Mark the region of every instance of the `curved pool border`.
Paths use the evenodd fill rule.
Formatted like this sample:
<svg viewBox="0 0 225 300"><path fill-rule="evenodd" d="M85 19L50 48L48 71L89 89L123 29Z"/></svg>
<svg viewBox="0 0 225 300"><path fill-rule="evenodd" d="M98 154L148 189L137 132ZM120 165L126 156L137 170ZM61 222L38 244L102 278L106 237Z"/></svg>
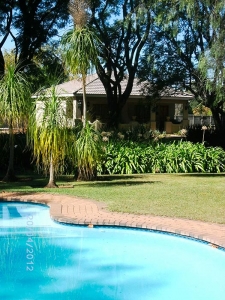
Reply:
<svg viewBox="0 0 225 300"><path fill-rule="evenodd" d="M64 223L79 225L85 225L92 227L97 225L126 227L146 229L168 233L186 237L205 242L209 244L209 246L225 250L225 225L185 219L164 217L148 215L139 215L124 213L110 212L103 203L92 200L84 199L72 196L46 193L22 194L24 193L9 193L5 192L0 194L0 201L27 202L44 204L50 207L50 215L53 220Z"/></svg>

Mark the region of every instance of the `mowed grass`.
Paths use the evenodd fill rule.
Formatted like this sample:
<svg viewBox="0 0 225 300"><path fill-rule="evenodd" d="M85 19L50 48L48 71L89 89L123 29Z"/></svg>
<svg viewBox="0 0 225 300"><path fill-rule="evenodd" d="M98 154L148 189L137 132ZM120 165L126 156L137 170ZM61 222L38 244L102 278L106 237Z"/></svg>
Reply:
<svg viewBox="0 0 225 300"><path fill-rule="evenodd" d="M190 219L225 224L225 174L202 174L156 174L112 176L100 176L98 181L90 182L74 182L72 177L65 176L58 179L59 189L47 189L43 188L47 181L46 179L39 176L33 176L29 178L25 176L21 177L19 182L6 184L0 181L0 191L26 192L27 193L45 192L70 195L100 201L106 204L108 209L111 211L172 217Z"/></svg>

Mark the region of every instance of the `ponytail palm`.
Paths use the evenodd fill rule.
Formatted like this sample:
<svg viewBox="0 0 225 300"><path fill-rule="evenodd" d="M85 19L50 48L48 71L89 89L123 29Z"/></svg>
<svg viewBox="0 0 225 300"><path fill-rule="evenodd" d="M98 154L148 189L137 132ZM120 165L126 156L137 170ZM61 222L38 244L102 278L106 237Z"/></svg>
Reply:
<svg viewBox="0 0 225 300"><path fill-rule="evenodd" d="M52 86L49 90L47 95L39 95L37 98L38 107L34 110L28 133L28 141L33 151L34 158L38 167L43 169L46 174L49 174L49 184L45 187L57 187L55 180L55 177L63 168L65 158L69 150L69 143L73 137L72 130L68 127L65 108L61 100L57 95L55 86Z"/></svg>
<svg viewBox="0 0 225 300"><path fill-rule="evenodd" d="M62 39L63 53L64 60L66 65L69 69L74 75L79 75L81 76L83 92L83 124L85 127L86 121L86 77L88 72L91 68L97 64L98 58L98 51L100 43L98 38L95 33L86 26L81 27L77 26L74 30L69 31L68 33L64 35Z"/></svg>
<svg viewBox="0 0 225 300"><path fill-rule="evenodd" d="M89 123L86 123L85 127L79 132L75 147L76 162L78 170L78 180L90 181L96 179L97 175L97 164L101 161L102 157L103 149L101 140L101 136L94 129Z"/></svg>
<svg viewBox="0 0 225 300"><path fill-rule="evenodd" d="M0 118L4 123L8 125L9 129L9 162L7 172L3 180L4 181L14 181L16 178L14 172L14 136L15 128L26 125L28 118L31 106L31 90L29 82L24 72L20 71L20 66L15 64L11 60L7 60L5 67L5 71L4 75L0 79Z"/></svg>

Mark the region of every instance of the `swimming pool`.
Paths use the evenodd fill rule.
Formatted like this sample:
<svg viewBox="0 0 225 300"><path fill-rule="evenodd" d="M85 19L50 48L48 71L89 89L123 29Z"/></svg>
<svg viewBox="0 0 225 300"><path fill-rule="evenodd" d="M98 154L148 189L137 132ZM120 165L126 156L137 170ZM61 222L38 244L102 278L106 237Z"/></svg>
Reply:
<svg viewBox="0 0 225 300"><path fill-rule="evenodd" d="M127 228L103 227L90 228L82 226L73 226L60 224L51 220L49 216L49 208L42 205L23 203L13 203L0 202L0 299L15 299L28 300L39 299L47 300L51 299L108 300L116 299L120 300L181 299L214 299L224 299L225 291L225 251L215 249L203 243L171 235L143 230L136 230Z"/></svg>

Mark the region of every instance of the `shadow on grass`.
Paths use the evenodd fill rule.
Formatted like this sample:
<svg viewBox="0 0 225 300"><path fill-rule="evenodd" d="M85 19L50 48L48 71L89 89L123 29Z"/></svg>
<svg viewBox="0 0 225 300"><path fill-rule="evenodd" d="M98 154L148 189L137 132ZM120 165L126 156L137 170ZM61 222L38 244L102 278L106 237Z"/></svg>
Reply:
<svg viewBox="0 0 225 300"><path fill-rule="evenodd" d="M225 173L187 173L183 174L179 174L182 176L195 177L225 177Z"/></svg>
<svg viewBox="0 0 225 300"><path fill-rule="evenodd" d="M126 174L122 175L122 174L120 175L102 175L98 176L98 180L101 181L108 181L119 180L123 179L121 180L128 179L126 180L135 179L140 179L144 177L145 176L140 174L124 175Z"/></svg>
<svg viewBox="0 0 225 300"><path fill-rule="evenodd" d="M98 188L101 187L101 188L105 187L118 186L122 186L126 187L131 186L136 186L148 184L158 183L161 181L136 181L124 180L120 180L118 181L103 181L85 182L87 183L82 182L82 187L87 186L87 187L89 186Z"/></svg>
<svg viewBox="0 0 225 300"><path fill-rule="evenodd" d="M20 176L17 176L17 181L11 182L6 182L0 181L0 190L20 190L27 189L28 192L29 188L31 190L34 188L42 188L47 184L48 180L49 179L36 175L29 175L25 176L24 175Z"/></svg>
<svg viewBox="0 0 225 300"><path fill-rule="evenodd" d="M72 175L59 176L56 181L60 188L76 188L76 186L98 187L123 186L129 186L142 185L146 184L157 183L154 181L146 180L146 176L139 174L135 174L133 175L102 175L98 177L96 181L76 181ZM46 186L48 182L48 178L42 176L37 174L33 175L27 174L27 176L25 175L18 176L18 180L15 182L11 182L7 183L0 180L0 191L18 191L18 192L26 190L26 192L38 192L38 189L44 191Z"/></svg>
<svg viewBox="0 0 225 300"><path fill-rule="evenodd" d="M49 177L42 174L30 173L25 174L23 173L18 175L17 173L16 176L17 180L13 182L3 182L2 180L4 177L2 173L0 175L0 183L11 185L32 185L37 186L35 185L40 185L40 183L44 185L49 182ZM74 180L74 176L70 175L64 175L56 177L56 181L65 182L75 181Z"/></svg>

